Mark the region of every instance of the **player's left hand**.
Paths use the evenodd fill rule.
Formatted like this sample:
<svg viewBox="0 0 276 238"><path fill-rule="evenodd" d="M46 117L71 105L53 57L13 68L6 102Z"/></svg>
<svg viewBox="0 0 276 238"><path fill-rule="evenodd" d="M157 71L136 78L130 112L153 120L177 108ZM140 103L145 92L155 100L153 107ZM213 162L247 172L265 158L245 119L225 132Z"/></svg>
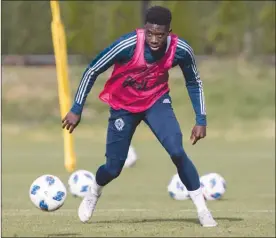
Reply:
<svg viewBox="0 0 276 238"><path fill-rule="evenodd" d="M191 143L192 141L192 145L194 145L198 142L197 141L205 137L206 135L206 126L195 125L192 130L192 132L190 137Z"/></svg>

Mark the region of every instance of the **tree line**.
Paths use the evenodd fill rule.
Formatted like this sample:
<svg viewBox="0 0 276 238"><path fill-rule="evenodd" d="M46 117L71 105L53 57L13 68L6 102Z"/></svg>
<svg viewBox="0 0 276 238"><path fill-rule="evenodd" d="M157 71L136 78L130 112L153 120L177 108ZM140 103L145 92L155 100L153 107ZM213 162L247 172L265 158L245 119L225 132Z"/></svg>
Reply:
<svg viewBox="0 0 276 238"><path fill-rule="evenodd" d="M233 1L149 1L150 5L160 5L168 7L173 12L172 31L188 41L193 48L196 54L236 55L243 54L248 56L262 54L275 54L275 1ZM70 54L80 54L90 59L105 47L121 35L143 26L143 1L60 1L61 13L66 32L68 52ZM49 1L3 1L2 6L2 54L53 54L51 30L51 13Z"/></svg>

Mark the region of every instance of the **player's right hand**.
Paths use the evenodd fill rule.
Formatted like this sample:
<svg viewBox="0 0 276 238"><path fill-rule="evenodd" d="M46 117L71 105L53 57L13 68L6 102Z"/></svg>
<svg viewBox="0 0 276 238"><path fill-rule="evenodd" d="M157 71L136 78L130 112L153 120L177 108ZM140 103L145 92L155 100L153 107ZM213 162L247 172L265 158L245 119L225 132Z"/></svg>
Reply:
<svg viewBox="0 0 276 238"><path fill-rule="evenodd" d="M64 128L70 131L68 132L71 133L72 133L79 123L81 119L81 115L76 114L70 111L70 112L67 113L67 114L62 121L62 126L63 130Z"/></svg>

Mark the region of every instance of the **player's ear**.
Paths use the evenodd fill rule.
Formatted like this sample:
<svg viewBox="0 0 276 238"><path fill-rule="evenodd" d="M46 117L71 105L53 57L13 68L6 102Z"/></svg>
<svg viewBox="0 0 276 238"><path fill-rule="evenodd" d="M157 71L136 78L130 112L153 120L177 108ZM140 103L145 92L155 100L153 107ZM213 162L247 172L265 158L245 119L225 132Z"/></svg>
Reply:
<svg viewBox="0 0 276 238"><path fill-rule="evenodd" d="M169 32L170 34L172 31L172 29L170 29Z"/></svg>

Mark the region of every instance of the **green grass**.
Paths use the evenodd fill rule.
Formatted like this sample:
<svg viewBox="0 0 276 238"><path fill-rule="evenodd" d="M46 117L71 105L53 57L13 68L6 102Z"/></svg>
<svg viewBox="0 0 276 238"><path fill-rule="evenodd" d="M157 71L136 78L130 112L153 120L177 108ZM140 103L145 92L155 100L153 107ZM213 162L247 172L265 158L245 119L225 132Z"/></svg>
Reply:
<svg viewBox="0 0 276 238"><path fill-rule="evenodd" d="M42 212L33 206L28 197L29 186L36 177L48 173L58 175L66 185L69 175L63 167L63 148L60 128L35 128L23 130L3 124L2 191L2 236L42 236L46 237L115 236L204 236L208 237L259 236L275 236L275 137L250 137L250 132L247 138L230 136L222 138L208 137L195 146L191 146L188 140L188 132L183 139L186 150L196 165L201 175L208 172L218 172L227 180L227 190L224 197L221 201L210 201L208 204L219 224L217 228L203 228L199 226L192 201L173 201L165 189L171 177L175 172L175 168L166 153L145 125L141 125L138 129L133 142L139 156L139 160L134 168L124 170L118 179L114 181L105 188L103 195L98 204L95 215L89 224L82 224L77 218L77 209L81 200L68 195L67 199L63 207L58 211L51 213ZM88 128L80 126L75 135L78 169L87 169L94 173L99 165L104 162L105 134L104 126L95 124Z"/></svg>
<svg viewBox="0 0 276 238"><path fill-rule="evenodd" d="M199 63L198 66L204 85L204 92L208 116L208 121L210 126L220 127L231 126L235 125L237 120L245 120L249 122L263 120L275 120L275 67L269 66L262 63L249 63L239 59L220 59L218 60L210 58ZM56 72L54 67L9 67L5 66L3 69L2 109L4 122L20 124L53 123L58 123L60 118L57 88ZM172 98L174 107L179 119L186 122L194 119L194 113L185 86L184 79L180 70L177 66L170 73L170 85ZM98 99L98 95L102 89L111 71L107 71L104 75L99 76L87 99L83 116L83 123L88 124L105 120L108 111L108 107ZM71 66L69 74L73 98L77 88L82 74L86 66L80 67Z"/></svg>
<svg viewBox="0 0 276 238"><path fill-rule="evenodd" d="M195 163L201 175L210 172L220 173L227 180L227 190L223 200L207 202L219 224L218 228L208 229L199 227L192 201L181 202L170 199L165 187L176 170L166 153L145 125L140 125L134 137L133 144L137 151L139 158L137 165L133 168L124 170L119 178L106 187L90 224L81 224L76 215L80 200L69 195L64 206L56 212L46 213L35 208L30 201L28 193L29 187L35 178L43 174L49 173L59 176L66 185L69 175L63 166L63 146L57 90L56 73L54 68L3 67L2 88L2 117L3 121L2 140L2 236L66 236L201 236L230 236L275 236L275 68L259 63L249 63L239 59L223 59L217 60L209 59L199 63L199 69L204 85L208 117L207 137L194 147L190 145L188 140L194 121L194 114L185 88L184 81L179 69L172 70L170 84L173 103L177 117L183 130L185 149ZM98 100L98 96L109 74L99 77L87 100L81 123L74 134L75 139L78 169L87 169L94 173L104 161L105 140L108 111L108 107ZM70 77L73 95L79 83L84 67L70 67Z"/></svg>

